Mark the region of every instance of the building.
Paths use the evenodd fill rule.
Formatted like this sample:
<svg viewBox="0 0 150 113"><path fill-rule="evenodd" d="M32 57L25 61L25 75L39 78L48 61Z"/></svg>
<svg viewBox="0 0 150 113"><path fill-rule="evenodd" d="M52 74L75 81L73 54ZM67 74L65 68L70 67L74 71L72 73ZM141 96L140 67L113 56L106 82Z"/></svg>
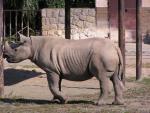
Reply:
<svg viewBox="0 0 150 113"><path fill-rule="evenodd" d="M107 26L111 28L108 28L112 38L117 37L118 31L117 32L118 24L118 0L96 0L96 7L100 8L98 13L101 15L98 15L99 20L98 24L100 25L98 26L103 26L105 29L107 25L103 23L107 23L108 20L109 22ZM125 19L126 36L126 41L135 41L135 37L136 19L136 0L125 0ZM143 37L146 33L150 32L150 22L149 24L150 18L150 0L141 0L141 23L142 33ZM108 1L109 3L109 8L108 5Z"/></svg>

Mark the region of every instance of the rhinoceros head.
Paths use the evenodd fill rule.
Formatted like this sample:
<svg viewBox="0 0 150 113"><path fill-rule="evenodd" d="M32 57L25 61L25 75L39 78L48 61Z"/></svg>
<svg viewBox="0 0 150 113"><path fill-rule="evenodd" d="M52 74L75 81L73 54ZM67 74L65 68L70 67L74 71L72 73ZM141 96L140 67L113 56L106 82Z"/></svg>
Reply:
<svg viewBox="0 0 150 113"><path fill-rule="evenodd" d="M10 63L17 63L27 59L30 58L32 53L31 52L31 42L30 38L25 36L21 34L19 34L20 36L20 41L18 43L14 43L10 44L6 41L4 44L4 50L3 57L7 59L6 60Z"/></svg>

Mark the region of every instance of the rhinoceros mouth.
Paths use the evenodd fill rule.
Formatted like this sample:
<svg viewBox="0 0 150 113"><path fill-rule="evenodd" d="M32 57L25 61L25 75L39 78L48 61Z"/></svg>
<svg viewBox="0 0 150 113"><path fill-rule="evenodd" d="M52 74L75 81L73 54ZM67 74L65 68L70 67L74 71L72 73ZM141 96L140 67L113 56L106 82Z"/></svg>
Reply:
<svg viewBox="0 0 150 113"><path fill-rule="evenodd" d="M3 58L9 58L9 56L5 54L3 54Z"/></svg>
<svg viewBox="0 0 150 113"><path fill-rule="evenodd" d="M14 57L6 55L3 55L4 58L6 58L7 62L12 63L16 63L17 62L14 58Z"/></svg>
<svg viewBox="0 0 150 113"><path fill-rule="evenodd" d="M15 59L8 57L10 58L6 58L7 62L12 63L18 63L18 61L14 60Z"/></svg>
<svg viewBox="0 0 150 113"><path fill-rule="evenodd" d="M6 54L3 54L3 58L5 59L6 57L7 62L11 63L16 61L13 59L15 58L12 58L14 57Z"/></svg>
<svg viewBox="0 0 150 113"><path fill-rule="evenodd" d="M13 59L9 57L6 57L6 60L9 62L11 62Z"/></svg>

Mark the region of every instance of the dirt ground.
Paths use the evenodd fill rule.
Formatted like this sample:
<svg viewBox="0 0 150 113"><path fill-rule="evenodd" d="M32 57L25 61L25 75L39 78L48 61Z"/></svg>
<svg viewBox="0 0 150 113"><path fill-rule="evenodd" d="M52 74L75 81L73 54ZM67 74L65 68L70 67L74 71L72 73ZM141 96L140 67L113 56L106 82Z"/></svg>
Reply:
<svg viewBox="0 0 150 113"><path fill-rule="evenodd" d="M127 44L126 49L126 87L124 93L125 105L118 106L116 105L111 105L113 98L114 94L111 82L110 83L110 93L108 99L106 100L107 104L102 106L97 106L93 105L94 101L97 100L99 93L99 86L98 81L94 78L90 80L82 82L75 82L63 80L62 84L62 88L63 92L67 95L68 99L68 103L64 105L55 104L50 102L52 96L49 90L48 85L46 79L46 75L43 71L27 60L23 62L16 64L9 64L5 61L5 69L4 73L5 81L5 86L4 97L0 101L0 113L54 113L52 112L59 113L150 113L150 56L150 45L143 45L143 66L142 71L143 81L135 81L135 44Z"/></svg>

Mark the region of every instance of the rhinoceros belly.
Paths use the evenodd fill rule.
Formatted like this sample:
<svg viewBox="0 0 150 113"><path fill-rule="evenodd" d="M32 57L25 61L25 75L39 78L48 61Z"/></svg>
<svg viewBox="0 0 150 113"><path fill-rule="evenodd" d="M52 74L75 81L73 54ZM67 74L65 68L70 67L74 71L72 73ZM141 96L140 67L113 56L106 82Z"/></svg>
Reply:
<svg viewBox="0 0 150 113"><path fill-rule="evenodd" d="M61 48L57 54L57 66L61 74L62 74L65 79L72 80L80 81L88 79L92 77L92 75L90 75L89 71L89 67L88 67L90 60L92 52L90 48L90 46L75 46L71 47L65 46Z"/></svg>

